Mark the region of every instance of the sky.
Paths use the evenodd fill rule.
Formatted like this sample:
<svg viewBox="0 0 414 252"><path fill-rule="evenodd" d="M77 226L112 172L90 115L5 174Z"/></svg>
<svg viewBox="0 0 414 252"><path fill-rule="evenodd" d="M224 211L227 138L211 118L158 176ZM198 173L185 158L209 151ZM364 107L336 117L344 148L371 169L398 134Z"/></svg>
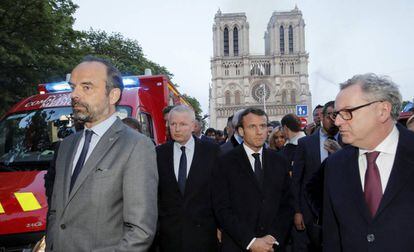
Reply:
<svg viewBox="0 0 414 252"><path fill-rule="evenodd" d="M414 57L414 13L414 0L295 0L211 0L207 1L193 0L153 0L149 1L129 0L110 1L106 0L73 0L79 7L75 15L76 20L74 28L78 30L87 30L91 28L108 32L117 32L128 38L138 40L147 58L167 68L174 76L172 81L178 84L180 92L196 97L200 101L204 114L208 114L208 97L211 80L210 61L213 54L212 27L215 15L219 8L224 13L245 12L250 26L250 54L264 54L264 33L273 11L291 11L296 5L302 12L305 23L305 47L309 55L308 73L313 105L322 104L334 99L339 90L338 84L345 81L356 74L371 72L382 75L387 75L399 86L404 100L413 100L414 94L414 69L413 61Z"/></svg>

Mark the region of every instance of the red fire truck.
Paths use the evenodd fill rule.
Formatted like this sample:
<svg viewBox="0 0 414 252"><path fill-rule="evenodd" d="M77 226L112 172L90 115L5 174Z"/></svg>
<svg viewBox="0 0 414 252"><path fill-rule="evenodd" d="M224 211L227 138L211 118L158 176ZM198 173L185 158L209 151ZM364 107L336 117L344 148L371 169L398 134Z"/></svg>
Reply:
<svg viewBox="0 0 414 252"><path fill-rule="evenodd" d="M25 248L31 248L44 234L46 223L47 204L44 186L44 176L53 158L55 144L75 131L71 115L70 86L66 82L39 84L40 94L29 97L16 104L9 112L5 114L0 122L0 251L20 251ZM143 133L153 139L155 143L160 144L166 141L166 125L161 111L168 105L183 104L189 105L165 75L150 76L123 76L124 88L121 101L117 107L118 116L122 118L129 116L137 119L141 123Z"/></svg>

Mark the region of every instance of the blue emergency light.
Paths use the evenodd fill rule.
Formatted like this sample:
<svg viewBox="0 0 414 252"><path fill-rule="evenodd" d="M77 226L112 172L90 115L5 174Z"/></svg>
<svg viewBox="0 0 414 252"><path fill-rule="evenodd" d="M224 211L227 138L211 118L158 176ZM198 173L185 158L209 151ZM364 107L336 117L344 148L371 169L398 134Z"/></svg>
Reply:
<svg viewBox="0 0 414 252"><path fill-rule="evenodd" d="M138 77L136 76L124 76L123 78L122 76L124 88L140 87L138 86L140 86L140 82Z"/></svg>
<svg viewBox="0 0 414 252"><path fill-rule="evenodd" d="M66 92L71 91L71 88L68 82L64 81L60 81L62 82L47 83L46 82L45 87L48 93Z"/></svg>

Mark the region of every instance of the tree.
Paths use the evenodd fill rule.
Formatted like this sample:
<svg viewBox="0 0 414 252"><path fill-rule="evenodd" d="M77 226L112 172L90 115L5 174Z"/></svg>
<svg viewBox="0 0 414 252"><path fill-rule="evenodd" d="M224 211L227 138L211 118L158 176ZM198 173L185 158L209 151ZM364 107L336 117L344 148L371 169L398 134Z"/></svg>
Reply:
<svg viewBox="0 0 414 252"><path fill-rule="evenodd" d="M12 104L35 92L36 88L35 83L39 83L61 79L68 72L79 57L79 53L77 43L81 34L72 28L74 21L73 15L77 7L71 0L1 0L0 6L0 115L4 113Z"/></svg>
<svg viewBox="0 0 414 252"><path fill-rule="evenodd" d="M138 75L143 74L145 69L148 68L152 70L153 74L163 74L167 75L171 78L173 76L166 68L155 63L147 59L144 55L141 47L136 40L125 38L119 33L114 33L108 34L103 31L96 31L92 29L89 31L83 33L83 38L81 42L81 47L84 54L89 54L110 60L120 71L124 75Z"/></svg>
<svg viewBox="0 0 414 252"><path fill-rule="evenodd" d="M186 94L182 94L182 97L187 101L188 101L193 108L195 112L196 119L201 120L203 119L204 120L202 117L202 111L201 106L198 100L194 97L190 96Z"/></svg>

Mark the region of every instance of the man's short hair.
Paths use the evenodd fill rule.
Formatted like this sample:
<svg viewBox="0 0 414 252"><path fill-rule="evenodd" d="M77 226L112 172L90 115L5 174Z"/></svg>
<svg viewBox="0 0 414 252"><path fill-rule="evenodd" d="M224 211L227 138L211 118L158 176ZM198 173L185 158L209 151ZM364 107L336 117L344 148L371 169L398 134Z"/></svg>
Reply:
<svg viewBox="0 0 414 252"><path fill-rule="evenodd" d="M387 76L379 76L373 73L365 73L367 74L356 75L349 79L345 82L340 85L340 91L350 86L355 85L360 85L361 88L368 101L387 101L392 105L391 111L391 115L394 120L398 119L402 104L402 98L397 85Z"/></svg>
<svg viewBox="0 0 414 252"><path fill-rule="evenodd" d="M174 109L174 106L170 106L172 105L166 107L162 110L162 114L165 115L169 113L172 109L173 107Z"/></svg>
<svg viewBox="0 0 414 252"><path fill-rule="evenodd" d="M124 87L121 73L120 72L116 67L107 60L102 58L97 57L90 55L88 55L83 58L81 63L88 62L98 62L104 65L105 65L106 69L107 78L106 83L106 90L108 94L112 89L116 88L120 88L121 93L121 95Z"/></svg>
<svg viewBox="0 0 414 252"><path fill-rule="evenodd" d="M313 112L317 110L318 109L323 108L323 106L319 104L314 108Z"/></svg>
<svg viewBox="0 0 414 252"><path fill-rule="evenodd" d="M232 124L236 131L237 133L237 128L241 125L239 124L240 120L240 117L241 113L246 109L241 109L237 111L233 114L232 123Z"/></svg>
<svg viewBox="0 0 414 252"><path fill-rule="evenodd" d="M141 125L138 120L132 117L127 117L123 119L122 118L122 122L126 124L130 127L136 130L141 133L142 133L142 129Z"/></svg>
<svg viewBox="0 0 414 252"><path fill-rule="evenodd" d="M268 118L268 117L266 113L261 109L250 107L242 111L240 115L239 116L239 122L237 128L241 127L242 129L243 127L243 121L245 116L251 113L260 116L265 116L266 118L266 124L267 126Z"/></svg>
<svg viewBox="0 0 414 252"><path fill-rule="evenodd" d="M282 126L286 126L289 129L294 132L299 132L301 129L301 122L299 118L299 117L294 114L287 114L282 118L281 123Z"/></svg>
<svg viewBox="0 0 414 252"><path fill-rule="evenodd" d="M193 109L185 105L176 105L178 106L174 106L169 112L168 119L169 122L171 117L171 116L174 112L181 113L188 113L190 116L192 121L195 121L195 113Z"/></svg>
<svg viewBox="0 0 414 252"><path fill-rule="evenodd" d="M333 107L333 109L335 105L335 101L330 101L326 103L323 107L323 108L322 112L323 116L327 116L327 110L329 107Z"/></svg>
<svg viewBox="0 0 414 252"><path fill-rule="evenodd" d="M207 135L211 133L212 133L216 134L216 130L213 128L209 128L205 131L205 135Z"/></svg>

